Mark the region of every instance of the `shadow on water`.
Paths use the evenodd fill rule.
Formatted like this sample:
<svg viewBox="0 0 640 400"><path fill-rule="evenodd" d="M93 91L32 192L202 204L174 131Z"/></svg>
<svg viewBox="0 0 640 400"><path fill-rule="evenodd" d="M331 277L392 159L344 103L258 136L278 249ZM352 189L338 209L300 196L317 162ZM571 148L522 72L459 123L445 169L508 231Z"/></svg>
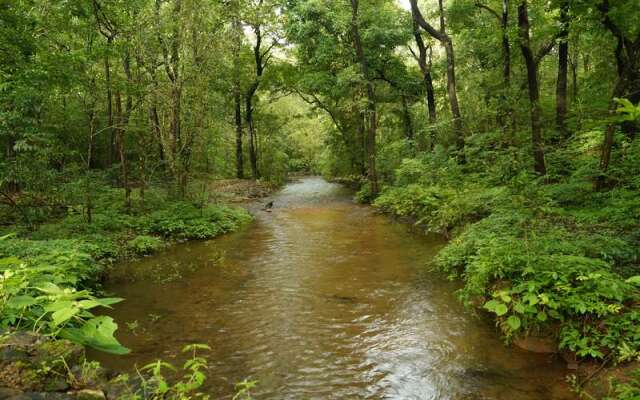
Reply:
<svg viewBox="0 0 640 400"><path fill-rule="evenodd" d="M111 368L126 371L135 364L142 365L158 357L179 362L181 348L188 343L207 343L212 347L210 376L207 389L213 398L231 398L235 382L248 378L259 380L256 399L494 399L499 400L570 399L563 385L564 366L551 356L531 354L503 347L490 323L467 314L454 296L457 285L425 270L425 265L444 243L439 239L411 233L407 227L375 214L371 208L352 204L350 191L312 176L289 185L273 198L273 212L257 211L256 221L243 231L213 241L178 245L158 255L119 266L119 277L139 275L148 279L115 279L106 289L128 300L114 308L113 315L121 326L119 339L134 351L129 356L92 355Z"/></svg>

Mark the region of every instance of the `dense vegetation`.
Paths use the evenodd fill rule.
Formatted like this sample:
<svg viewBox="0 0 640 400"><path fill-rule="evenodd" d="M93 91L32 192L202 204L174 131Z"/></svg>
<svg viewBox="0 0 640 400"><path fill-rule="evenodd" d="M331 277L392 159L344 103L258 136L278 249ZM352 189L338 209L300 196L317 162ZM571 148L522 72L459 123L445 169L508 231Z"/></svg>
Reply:
<svg viewBox="0 0 640 400"><path fill-rule="evenodd" d="M435 267L465 282L460 297L468 304L491 312L508 341L532 335L554 338L562 351L610 365L640 360L640 145L637 137L640 120L640 6L636 0L449 0L429 1L231 0L222 2L198 0L68 1L0 0L0 230L7 235L0 242L2 328L31 328L109 351L125 352L112 338L114 322L89 310L118 301L98 298L91 288L103 265L118 258L148 254L171 240L210 238L237 228L249 218L244 212L222 205L207 188L210 180L234 177L282 183L289 172L303 171L350 179L361 186L356 198L452 239L435 260ZM618 388L618 398L637 398L639 389L631 383Z"/></svg>

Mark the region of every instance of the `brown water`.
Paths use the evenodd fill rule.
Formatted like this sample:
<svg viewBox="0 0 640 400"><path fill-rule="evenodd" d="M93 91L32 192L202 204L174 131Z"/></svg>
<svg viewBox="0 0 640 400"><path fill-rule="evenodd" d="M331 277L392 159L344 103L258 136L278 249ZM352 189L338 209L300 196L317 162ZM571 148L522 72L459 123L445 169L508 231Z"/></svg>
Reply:
<svg viewBox="0 0 640 400"><path fill-rule="evenodd" d="M178 363L182 346L191 343L208 343L212 348L208 390L214 398L232 398L234 383L248 378L260 381L253 397L260 399L490 399L502 400L569 399L562 386L564 367L551 356L531 354L503 346L490 322L467 314L455 297L456 286L424 267L442 245L441 240L409 232L407 227L375 214L371 208L352 204L350 191L315 177L287 185L274 199L273 213L258 211L256 221L245 230L217 240L176 246L156 256L123 265L119 275L138 276L134 281L115 280L107 289L126 299L112 314L121 325L119 339L134 351L125 357L94 356L113 369L126 370L136 363L140 366L159 357Z"/></svg>

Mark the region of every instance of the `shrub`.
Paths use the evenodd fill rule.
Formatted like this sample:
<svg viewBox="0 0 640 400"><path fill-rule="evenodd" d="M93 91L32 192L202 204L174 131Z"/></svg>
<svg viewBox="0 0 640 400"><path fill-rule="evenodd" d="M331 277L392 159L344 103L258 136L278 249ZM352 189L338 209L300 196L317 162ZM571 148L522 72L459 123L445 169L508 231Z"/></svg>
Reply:
<svg viewBox="0 0 640 400"><path fill-rule="evenodd" d="M149 233L162 235L169 238L180 239L206 239L215 237L221 234L236 230L252 218L244 209L221 206L209 206L202 208L198 208L188 203L178 203L166 209L154 212L142 219L140 225L143 230Z"/></svg>
<svg viewBox="0 0 640 400"><path fill-rule="evenodd" d="M145 255L150 254L158 250L163 246L164 242L160 239L156 237L144 235L139 235L133 239L128 241L126 246L129 251L135 254L140 255Z"/></svg>
<svg viewBox="0 0 640 400"><path fill-rule="evenodd" d="M96 316L91 311L98 307L107 307L122 300L117 298L97 298L90 291L74 289L78 282L85 279L86 266L80 269L74 260L89 260L90 256L75 250L69 250L77 252L73 257L70 252L62 256L54 252L48 256L42 254L27 260L22 260L16 257L8 257L0 258L0 317L0 329L30 329L49 336L65 338L77 343L115 354L123 354L129 352L113 336L117 326L111 317L103 316Z"/></svg>

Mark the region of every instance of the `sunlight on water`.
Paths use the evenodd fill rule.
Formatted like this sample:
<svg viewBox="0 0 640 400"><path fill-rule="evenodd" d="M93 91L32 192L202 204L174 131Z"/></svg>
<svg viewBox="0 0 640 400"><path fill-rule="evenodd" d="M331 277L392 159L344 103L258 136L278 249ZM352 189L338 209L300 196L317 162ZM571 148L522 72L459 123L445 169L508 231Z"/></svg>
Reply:
<svg viewBox="0 0 640 400"><path fill-rule="evenodd" d="M571 399L563 383L564 366L552 356L531 354L503 346L490 323L466 314L454 295L457 286L424 268L442 244L440 239L423 237L365 207L352 204L348 190L318 178L305 178L284 188L274 199L273 213L258 211L256 222L245 230L214 241L175 246L162 254L121 266L118 276L134 275L145 278L132 282L116 278L107 289L127 299L112 312L121 325L120 339L134 351L124 358L94 354L109 367L125 370L160 357L171 360L179 357L181 347L192 342L207 343L212 347L210 376L207 389L214 398L231 398L234 383L248 377L259 381L256 399L494 399L498 400Z"/></svg>

